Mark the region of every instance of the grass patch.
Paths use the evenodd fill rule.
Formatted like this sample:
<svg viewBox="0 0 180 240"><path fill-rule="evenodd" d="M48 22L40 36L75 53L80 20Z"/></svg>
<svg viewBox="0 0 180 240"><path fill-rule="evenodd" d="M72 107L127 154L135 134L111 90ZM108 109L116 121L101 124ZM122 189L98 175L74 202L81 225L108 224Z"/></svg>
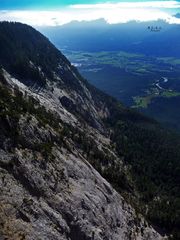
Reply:
<svg viewBox="0 0 180 240"><path fill-rule="evenodd" d="M149 95L151 96L143 97L133 97L133 99L135 103L135 105L131 107L134 108L147 108L149 104L150 104L153 97L153 95Z"/></svg>
<svg viewBox="0 0 180 240"><path fill-rule="evenodd" d="M180 96L180 92L178 92L170 90L168 90L164 91L161 95L163 97L167 97L168 98Z"/></svg>
<svg viewBox="0 0 180 240"><path fill-rule="evenodd" d="M152 99L159 97L163 97L168 98L180 96L180 92L178 92L170 90L164 90L160 92L159 93L156 89L152 89L153 92L150 94L146 96L140 97L142 96L139 96L133 97L133 99L135 103L136 104L131 107L134 108L147 108L150 103L151 103Z"/></svg>
<svg viewBox="0 0 180 240"><path fill-rule="evenodd" d="M169 57L160 57L162 58L157 58L157 59L166 63L168 63L174 65L180 65L180 59L179 58Z"/></svg>

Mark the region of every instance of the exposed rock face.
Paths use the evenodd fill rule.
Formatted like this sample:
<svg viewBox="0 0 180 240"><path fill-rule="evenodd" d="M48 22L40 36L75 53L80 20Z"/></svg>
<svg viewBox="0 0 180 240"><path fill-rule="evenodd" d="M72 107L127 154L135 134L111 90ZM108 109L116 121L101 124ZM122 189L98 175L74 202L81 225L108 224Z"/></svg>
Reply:
<svg viewBox="0 0 180 240"><path fill-rule="evenodd" d="M93 95L76 71L65 58L60 58L61 61L52 81L45 74L42 67L37 69L46 80L46 85L42 87L37 84L27 85L27 81L21 80L13 76L12 68L10 74L7 65L2 69L0 86L9 90L9 99L7 106L3 105L0 132L1 136L0 159L0 239L18 240L23 239L35 240L39 239L48 240L127 240L158 240L163 239L141 216L136 214L132 207L126 203L122 196L115 191L112 187L90 164L86 158L87 154L83 152L76 140L76 133L83 132L88 139L93 139L93 145L98 149L105 148L109 155L113 157L114 161L121 161L112 149L109 138L110 132L105 128L102 120L110 115L110 111L104 101ZM10 104L14 104L21 95L18 107L18 114L14 115ZM77 131L68 135L66 129L67 123L69 128ZM30 65L34 68L35 64L32 60ZM29 107L30 100L35 102ZM26 102L21 106L25 98ZM44 105L45 109L39 108ZM50 119L53 113L54 118ZM54 124L56 118L58 119Z"/></svg>
<svg viewBox="0 0 180 240"><path fill-rule="evenodd" d="M110 240L143 239L151 240L162 239L142 218L138 218L133 209L124 200L92 167L76 150L72 153L63 148L54 147L52 151L52 159L45 159L38 151L34 152L28 149L16 149L14 153L7 153L2 150L0 154L0 176L1 196L0 201L1 233L4 239L64 239L80 240L93 239L97 240L104 239Z"/></svg>

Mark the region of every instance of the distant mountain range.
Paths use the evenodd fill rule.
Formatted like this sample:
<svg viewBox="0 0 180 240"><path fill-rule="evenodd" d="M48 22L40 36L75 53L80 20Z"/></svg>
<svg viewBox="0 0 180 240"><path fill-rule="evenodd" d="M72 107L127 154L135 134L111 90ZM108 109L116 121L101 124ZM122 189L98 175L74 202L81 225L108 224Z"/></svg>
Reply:
<svg viewBox="0 0 180 240"><path fill-rule="evenodd" d="M54 44L61 49L65 48L69 50L92 51L117 51L119 50L144 54L158 56L169 56L180 57L180 25L176 24L169 24L161 20L157 21L149 22L136 22L134 21L122 24L108 24L103 18L98 20L89 22L84 21L80 22L75 21L65 25L61 26L54 27L50 27L38 28L42 33L49 37ZM176 15L178 18L179 14Z"/></svg>

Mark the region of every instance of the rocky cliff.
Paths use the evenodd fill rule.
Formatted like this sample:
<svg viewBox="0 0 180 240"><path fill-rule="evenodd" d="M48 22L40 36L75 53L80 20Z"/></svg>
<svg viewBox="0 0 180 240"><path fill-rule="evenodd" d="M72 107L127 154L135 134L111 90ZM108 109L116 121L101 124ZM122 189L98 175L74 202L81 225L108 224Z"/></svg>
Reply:
<svg viewBox="0 0 180 240"><path fill-rule="evenodd" d="M1 188L0 199L0 233L1 239L29 239L88 240L92 239L97 240L118 240L135 239L149 240L164 239L161 235L153 229L150 223L146 221L142 214L146 215L149 209L146 205L146 201L141 199L143 193L139 190L133 166L134 156L127 155L124 140L131 146L129 131L141 132L141 139L147 132L150 136L150 140L146 139L148 145L153 138L160 142L165 150L169 138L169 134L161 141L154 133L158 124L152 120L127 109L120 103L91 86L80 76L78 72L70 63L46 38L29 26L16 23L0 23L0 62L1 66L0 75L0 184ZM146 150L141 149L139 141L138 154L143 156L142 159L146 159ZM141 210L136 207L143 200L144 204ZM123 141L115 135L119 130ZM172 138L177 147L180 141ZM137 133L137 144L140 139ZM148 201L154 201L154 196ZM167 150L171 157L175 157ZM129 157L133 162L128 162ZM129 204L132 203L136 210ZM155 158L156 163L160 160ZM161 128L159 131L164 134Z"/></svg>
<svg viewBox="0 0 180 240"><path fill-rule="evenodd" d="M153 239L161 239L160 235L152 229L141 216L138 216L132 208L88 162L81 152L75 145L72 140L67 138L65 133L62 134L63 128L63 123L59 127L49 121L42 122L43 117L48 118L48 114L44 116L36 113L37 108L30 114L29 112L21 113L15 120L10 108L10 112L5 115L1 116L1 139L0 164L0 183L1 187L0 202L0 222L2 239L64 239L80 240L91 239ZM7 101L17 100L16 97L11 100L9 95ZM18 108L23 108L20 100ZM14 95L14 91L10 93ZM101 139L104 141L108 139Z"/></svg>

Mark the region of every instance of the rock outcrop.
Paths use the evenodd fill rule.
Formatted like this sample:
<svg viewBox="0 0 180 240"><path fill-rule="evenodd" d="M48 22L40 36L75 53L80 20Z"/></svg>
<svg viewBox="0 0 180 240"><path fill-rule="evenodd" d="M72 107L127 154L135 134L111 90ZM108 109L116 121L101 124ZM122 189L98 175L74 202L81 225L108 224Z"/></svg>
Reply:
<svg viewBox="0 0 180 240"><path fill-rule="evenodd" d="M132 208L111 186L84 158L81 153L75 150L73 152L63 147L53 146L48 156L38 150L16 147L13 152L8 152L1 149L0 156L0 184L1 188L0 199L0 224L1 228L0 233L3 239L35 239L80 240L92 239L97 240L105 239L120 240L138 239L149 240L162 239L160 235L140 216L138 216ZM54 134L53 130L40 128L36 119L32 119L28 124L23 118L19 123L19 130L29 143L26 145L37 144L44 140L48 141Z"/></svg>

